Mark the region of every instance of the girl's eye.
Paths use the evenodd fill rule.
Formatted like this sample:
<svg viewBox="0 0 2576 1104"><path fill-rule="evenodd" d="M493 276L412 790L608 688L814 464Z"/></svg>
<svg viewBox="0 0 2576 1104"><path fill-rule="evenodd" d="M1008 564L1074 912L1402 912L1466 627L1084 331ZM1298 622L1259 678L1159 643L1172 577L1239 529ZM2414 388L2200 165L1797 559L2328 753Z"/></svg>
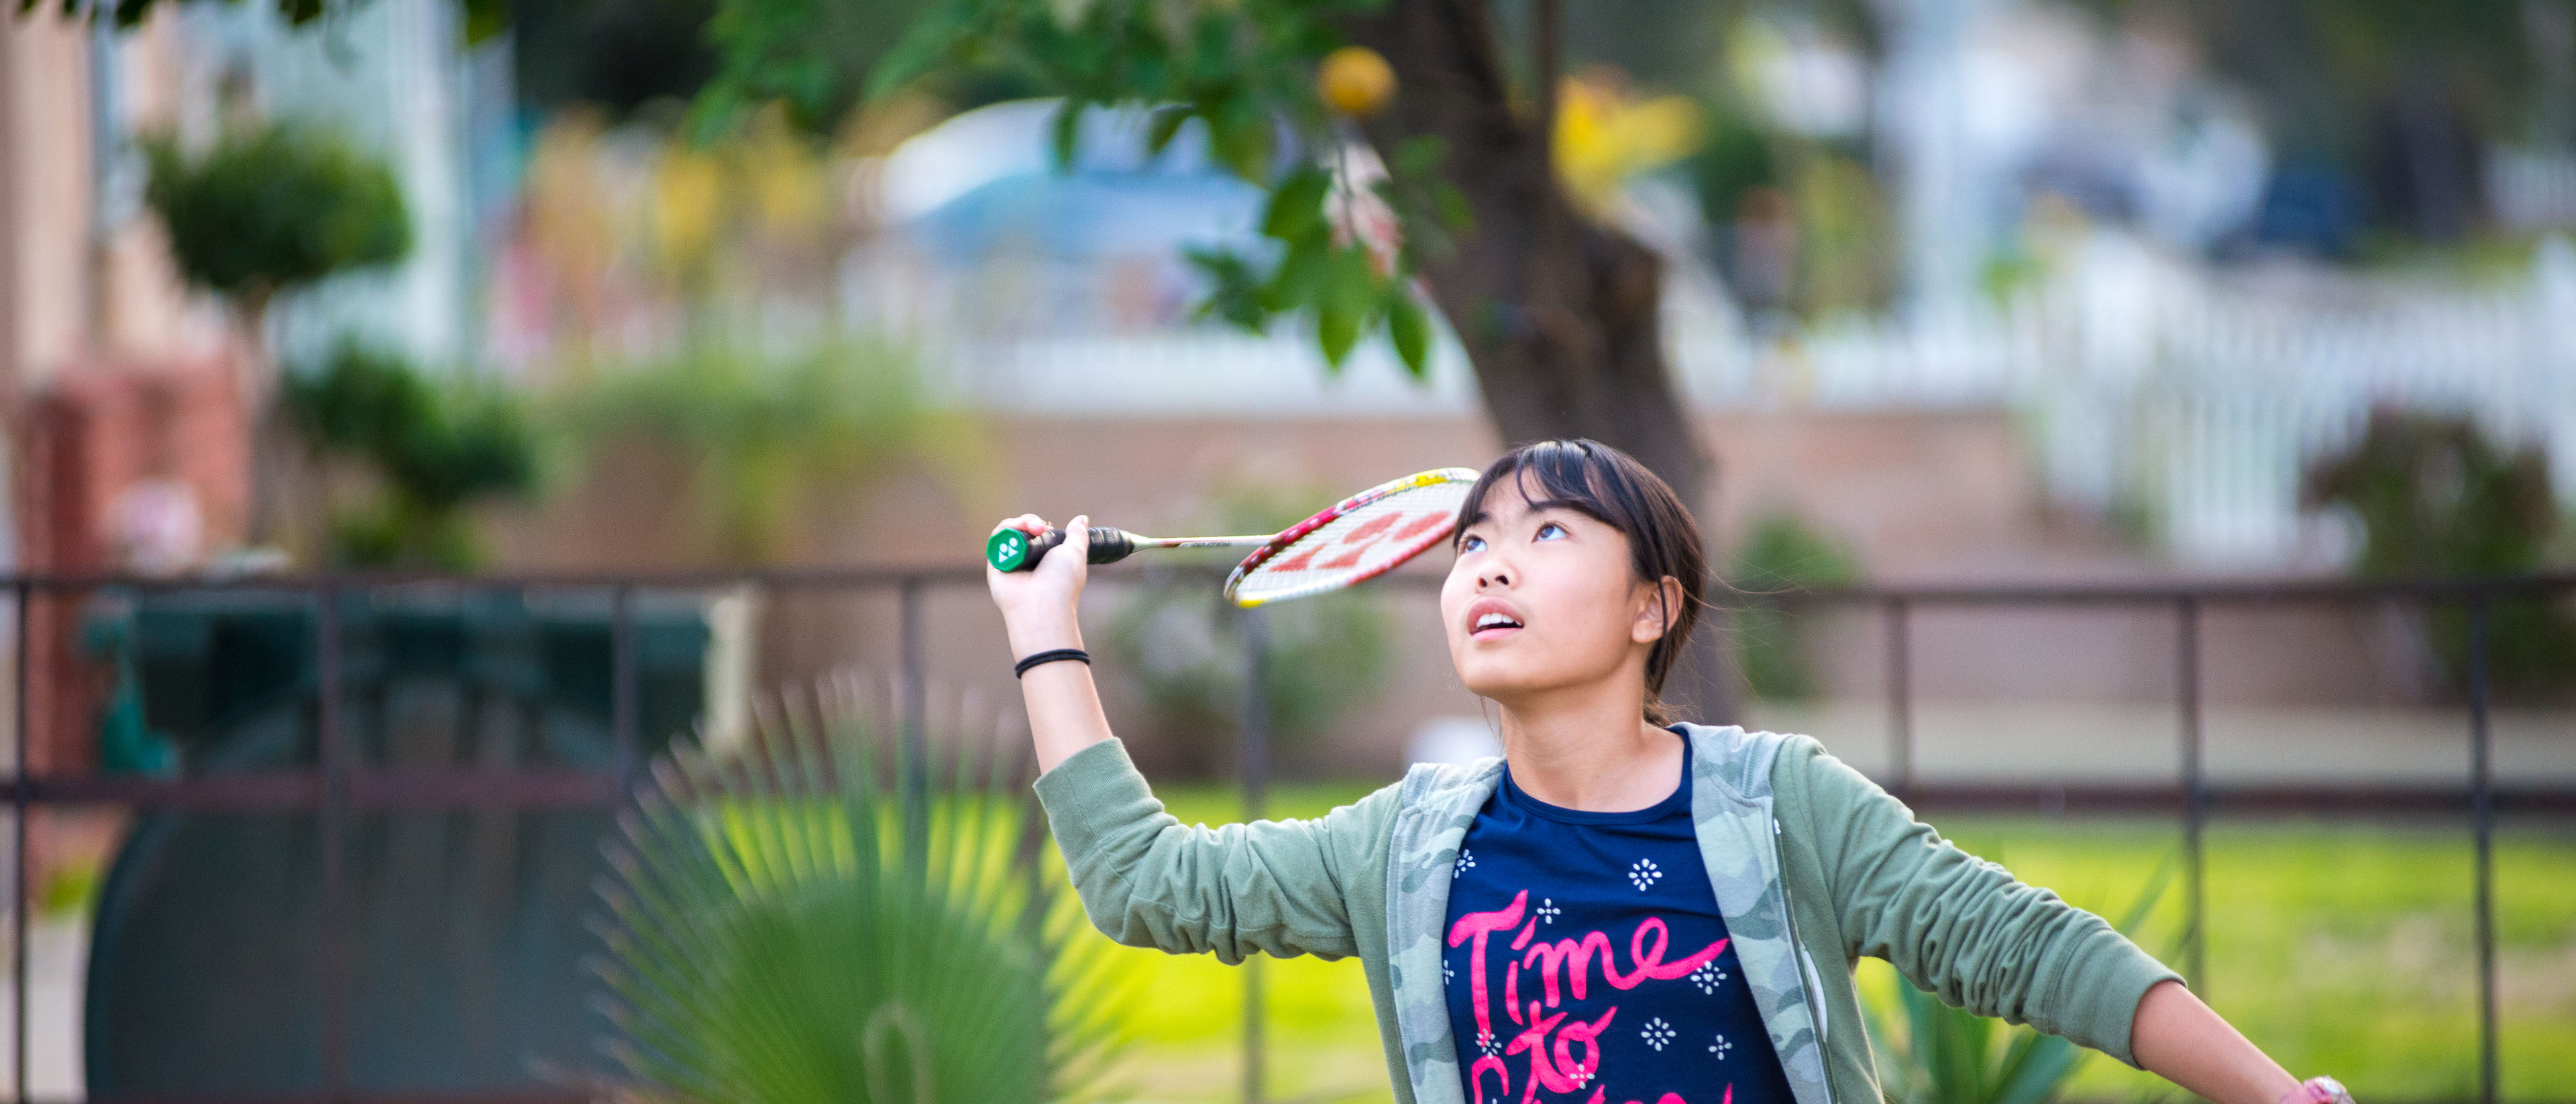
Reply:
<svg viewBox="0 0 2576 1104"><path fill-rule="evenodd" d="M1537 534L1537 539L1548 539L1547 535L1551 530L1562 536L1570 535L1566 529L1558 523L1551 522L1543 524Z"/></svg>
<svg viewBox="0 0 2576 1104"><path fill-rule="evenodd" d="M1466 552L1472 552L1480 550L1484 542L1482 537L1472 536L1465 537L1461 544L1461 551Z"/></svg>

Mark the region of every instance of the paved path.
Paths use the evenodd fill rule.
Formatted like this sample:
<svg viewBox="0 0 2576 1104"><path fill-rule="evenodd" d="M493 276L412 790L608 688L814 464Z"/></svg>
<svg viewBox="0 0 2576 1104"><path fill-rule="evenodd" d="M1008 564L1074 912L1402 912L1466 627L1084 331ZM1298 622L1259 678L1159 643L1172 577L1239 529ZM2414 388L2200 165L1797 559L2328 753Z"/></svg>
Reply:
<svg viewBox="0 0 2576 1104"><path fill-rule="evenodd" d="M35 1100L79 1099L83 1094L80 1051L80 994L86 961L87 925L85 919L34 922L28 947L30 977L30 1091ZM0 980L0 1093L7 1093L15 1035L16 979ZM0 973L5 973L6 963L0 961Z"/></svg>

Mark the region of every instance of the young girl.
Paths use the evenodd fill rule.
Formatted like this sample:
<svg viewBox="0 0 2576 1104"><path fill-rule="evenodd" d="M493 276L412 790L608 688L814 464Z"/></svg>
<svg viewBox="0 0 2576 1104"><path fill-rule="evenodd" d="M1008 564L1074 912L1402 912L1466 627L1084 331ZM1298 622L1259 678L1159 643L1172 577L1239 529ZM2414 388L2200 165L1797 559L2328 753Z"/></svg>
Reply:
<svg viewBox="0 0 2576 1104"><path fill-rule="evenodd" d="M1017 657L1042 776L1035 785L1090 919L1117 942L1238 962L1250 953L1362 958L1398 1102L1621 1104L1879 1104L1880 1093L1851 973L1859 956L1879 956L1946 1002L2063 1036L2154 1072L2217 1104L2350 1103L2329 1078L2299 1083L2106 922L1951 846L1895 799L1806 737L1675 722L1657 695L1690 633L1706 568L1700 535L1671 488L1623 453L1585 439L1519 447L1487 468L1462 505L1440 612L1461 683L1500 706L1504 756L1465 766L1419 764L1401 781L1317 819L1189 828L1167 815L1108 728L1081 646L1075 611L1086 576L1086 517L1071 519L1064 546L1031 573L988 573ZM1047 523L1026 514L1001 524L1037 535Z"/></svg>

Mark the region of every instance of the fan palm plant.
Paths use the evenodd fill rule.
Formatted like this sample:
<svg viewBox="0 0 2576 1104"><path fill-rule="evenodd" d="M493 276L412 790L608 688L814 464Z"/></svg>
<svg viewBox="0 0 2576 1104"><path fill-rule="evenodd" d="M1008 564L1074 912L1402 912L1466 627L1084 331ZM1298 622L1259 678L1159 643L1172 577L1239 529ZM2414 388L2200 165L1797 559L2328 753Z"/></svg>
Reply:
<svg viewBox="0 0 2576 1104"><path fill-rule="evenodd" d="M1869 1020L1887 1104L2043 1104L2058 1099L2086 1055L2073 1042L1944 1004L1932 994L1900 981L1896 986L1898 1013L1871 1005ZM2114 927L2132 937L2163 895L2173 872L2168 858Z"/></svg>
<svg viewBox="0 0 2576 1104"><path fill-rule="evenodd" d="M1004 754L988 721L971 737L963 716L941 740L902 741L857 677L839 677L766 709L737 749L680 748L659 760L609 848L613 873L602 881L604 954L595 963L613 1033L607 1045L638 1099L763 1104L928 1104L1099 1099L1115 1048L1113 984L1101 940L1075 940L1082 917L1041 866L1043 822L1027 800L1025 755ZM946 760L905 746L947 745Z"/></svg>

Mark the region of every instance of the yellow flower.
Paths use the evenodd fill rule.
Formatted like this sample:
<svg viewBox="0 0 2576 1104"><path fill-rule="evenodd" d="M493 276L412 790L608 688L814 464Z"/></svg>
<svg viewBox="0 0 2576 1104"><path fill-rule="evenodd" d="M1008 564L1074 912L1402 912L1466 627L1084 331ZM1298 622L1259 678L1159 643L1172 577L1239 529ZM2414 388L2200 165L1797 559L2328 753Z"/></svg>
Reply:
<svg viewBox="0 0 2576 1104"><path fill-rule="evenodd" d="M713 247L724 217L725 191L722 168L716 158L689 148L685 143L673 142L664 147L653 181L652 230L657 252L671 270L684 271L695 269Z"/></svg>
<svg viewBox="0 0 2576 1104"><path fill-rule="evenodd" d="M1627 178L1688 157L1701 141L1701 122L1696 105L1680 95L1638 99L1607 78L1568 77L1560 86L1554 142L1556 168L1562 181L1579 205L1596 213L1609 208Z"/></svg>
<svg viewBox="0 0 2576 1104"><path fill-rule="evenodd" d="M782 110L764 111L750 134L737 143L736 153L749 203L759 225L774 236L791 239L818 229L828 220L830 203L824 165L793 133Z"/></svg>

